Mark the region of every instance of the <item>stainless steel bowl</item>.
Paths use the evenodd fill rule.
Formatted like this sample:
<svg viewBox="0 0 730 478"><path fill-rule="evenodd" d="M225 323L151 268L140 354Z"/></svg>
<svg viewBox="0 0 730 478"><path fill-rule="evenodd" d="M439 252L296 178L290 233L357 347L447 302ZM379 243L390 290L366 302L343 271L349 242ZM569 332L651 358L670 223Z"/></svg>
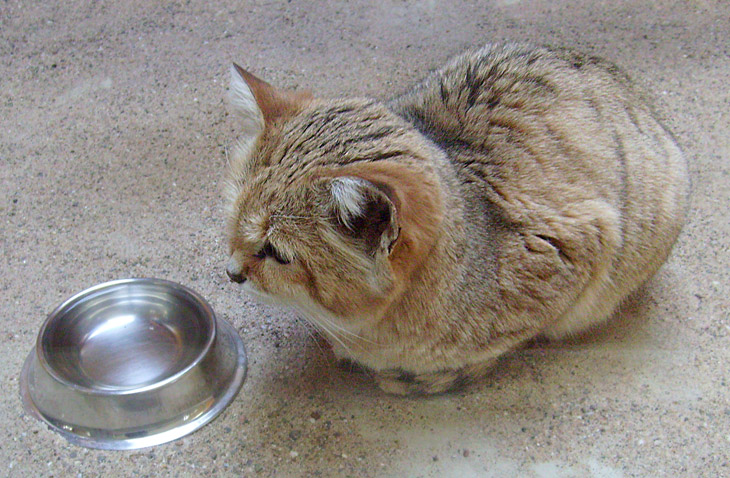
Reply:
<svg viewBox="0 0 730 478"><path fill-rule="evenodd" d="M26 359L21 376L21 393L26 410L49 425L73 443L86 447L106 449L133 449L161 444L189 434L214 418L231 402L242 385L246 372L246 355L241 339L230 325L214 316L214 312L201 296L180 284L157 279L128 279L105 283L86 290L69 299L52 312L40 330L35 348Z"/></svg>

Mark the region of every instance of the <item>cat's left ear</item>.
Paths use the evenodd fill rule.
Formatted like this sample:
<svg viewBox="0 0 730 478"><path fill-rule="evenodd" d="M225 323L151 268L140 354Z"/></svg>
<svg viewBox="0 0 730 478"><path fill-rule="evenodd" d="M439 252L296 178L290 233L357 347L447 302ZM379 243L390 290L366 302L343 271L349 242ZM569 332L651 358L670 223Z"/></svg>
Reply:
<svg viewBox="0 0 730 478"><path fill-rule="evenodd" d="M387 186L377 184L361 178L352 176L335 177L330 184L330 189L333 201L335 214L338 221L343 227L344 233L361 242L367 252L373 255L380 250L389 255L399 235L400 231L397 211L394 203L389 196Z"/></svg>
<svg viewBox="0 0 730 478"><path fill-rule="evenodd" d="M278 89L234 63L230 71L230 102L233 108L243 118L245 134L256 136L262 132L266 125L270 124L279 119L294 115L311 97L311 93L304 91L300 92Z"/></svg>

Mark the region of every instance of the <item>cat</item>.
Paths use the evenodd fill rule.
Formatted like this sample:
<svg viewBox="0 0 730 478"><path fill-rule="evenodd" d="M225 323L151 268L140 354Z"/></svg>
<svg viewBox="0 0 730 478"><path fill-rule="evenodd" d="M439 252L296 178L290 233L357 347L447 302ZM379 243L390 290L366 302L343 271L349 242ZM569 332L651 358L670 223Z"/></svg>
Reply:
<svg viewBox="0 0 730 478"><path fill-rule="evenodd" d="M295 307L327 336L337 357L358 364L371 371L381 389L396 394L432 394L452 390L483 377L499 356L535 338L558 339L585 331L607 320L621 300L652 276L669 255L686 215L689 185L686 158L672 135L657 118L646 97L619 68L599 58L564 49L517 44L493 44L461 54L406 93L386 102L365 98L319 99L309 92L278 89L236 65L231 68L230 101L241 127L239 142L231 157L226 189L230 256L226 269L230 279L259 300Z"/></svg>

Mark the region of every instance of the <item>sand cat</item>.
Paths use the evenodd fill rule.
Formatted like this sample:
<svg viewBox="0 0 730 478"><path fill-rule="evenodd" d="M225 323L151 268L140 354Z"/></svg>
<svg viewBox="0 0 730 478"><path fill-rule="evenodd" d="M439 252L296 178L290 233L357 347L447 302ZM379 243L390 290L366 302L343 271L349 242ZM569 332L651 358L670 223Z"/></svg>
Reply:
<svg viewBox="0 0 730 478"><path fill-rule="evenodd" d="M683 153L640 92L619 69L603 60L568 50L507 44L487 46L461 55L403 95L386 102L365 98L319 99L309 93L277 89L234 64L230 88L231 102L240 124L240 142L232 155L227 189L230 256L226 273L247 292L262 300L295 307L329 338L337 356L369 368L383 390L399 394L444 392L483 376L498 356L537 336L558 339L602 323L621 300L651 276L667 257L684 221L689 180Z"/></svg>

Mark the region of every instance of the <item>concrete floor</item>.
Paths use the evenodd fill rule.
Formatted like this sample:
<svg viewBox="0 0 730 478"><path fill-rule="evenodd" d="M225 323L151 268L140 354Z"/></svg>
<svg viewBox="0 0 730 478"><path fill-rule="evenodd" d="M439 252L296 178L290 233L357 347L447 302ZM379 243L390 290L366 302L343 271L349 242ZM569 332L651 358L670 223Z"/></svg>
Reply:
<svg viewBox="0 0 730 478"><path fill-rule="evenodd" d="M728 200L730 196L730 5L725 0L580 2L558 0L354 1L224 2L18 2L0 2L0 300L0 388L0 477L270 476L639 477L730 477L730 301ZM490 382L457 394L425 399L402 399L381 394L367 377L341 371L295 314L252 304L226 281L221 186L226 150L236 135L224 102L230 61L235 60L276 85L311 88L320 95L352 94L385 97L400 91L462 48L505 38L576 47L613 60L643 82L658 98L667 120L691 159L693 203L686 227L668 263L601 333L571 342L527 349L504 359ZM97 282L133 276L161 277L184 283L205 295L220 316L236 326L249 351L249 375L238 397L220 417L197 432L172 444L131 452L102 452L72 446L22 411L17 378L46 314L64 298Z"/></svg>

